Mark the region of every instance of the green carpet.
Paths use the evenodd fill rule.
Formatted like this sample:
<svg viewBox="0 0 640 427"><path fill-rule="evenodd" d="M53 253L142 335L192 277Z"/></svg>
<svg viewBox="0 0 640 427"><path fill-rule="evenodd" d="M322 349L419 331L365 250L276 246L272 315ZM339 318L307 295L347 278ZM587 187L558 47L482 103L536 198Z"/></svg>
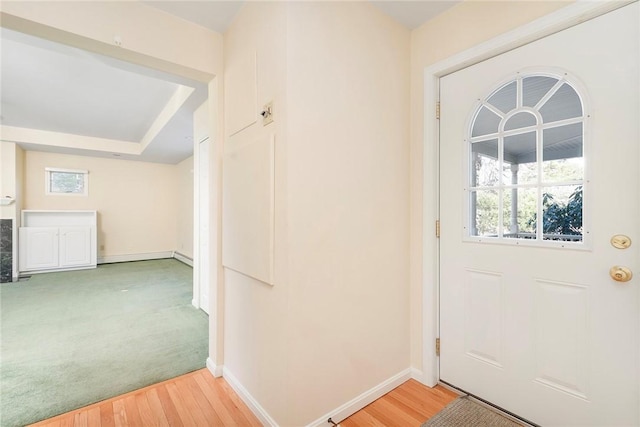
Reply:
<svg viewBox="0 0 640 427"><path fill-rule="evenodd" d="M0 427L22 426L204 367L208 351L208 319L206 314L192 306L192 269L175 259L158 260L101 265L98 269L33 275L28 281L0 284Z"/></svg>

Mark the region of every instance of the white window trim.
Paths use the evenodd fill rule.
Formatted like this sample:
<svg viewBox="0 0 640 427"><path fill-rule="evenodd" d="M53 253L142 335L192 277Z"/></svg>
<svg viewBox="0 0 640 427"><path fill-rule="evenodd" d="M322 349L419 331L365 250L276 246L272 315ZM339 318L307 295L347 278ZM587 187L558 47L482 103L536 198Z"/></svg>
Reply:
<svg viewBox="0 0 640 427"><path fill-rule="evenodd" d="M89 171L85 170L70 169L50 167L45 167L45 194L55 196L81 196L85 197L88 196L88 191L89 181L88 177ZM51 176L51 172L71 173L82 174L84 178L83 193L70 193L52 192L50 184Z"/></svg>

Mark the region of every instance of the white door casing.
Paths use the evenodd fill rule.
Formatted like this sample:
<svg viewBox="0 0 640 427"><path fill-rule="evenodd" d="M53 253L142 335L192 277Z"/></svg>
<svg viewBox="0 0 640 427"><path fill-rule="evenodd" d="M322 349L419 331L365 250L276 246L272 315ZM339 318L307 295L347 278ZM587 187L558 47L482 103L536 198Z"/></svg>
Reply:
<svg viewBox="0 0 640 427"><path fill-rule="evenodd" d="M640 268L639 183L640 145L637 119L640 115L638 97L638 4L634 4L452 74L441 79L440 166L440 295L441 379L526 418L543 425L638 425L639 383L640 282L637 277L622 285L609 277L609 266L626 265L637 273ZM465 241L465 184L467 179L465 151L470 116L478 99L485 98L502 79L545 65L568 72L575 82L582 82L585 105L585 150L587 176L585 184L585 216L590 217L590 241L578 249L558 248ZM625 250L614 249L609 242L610 237L621 232L637 242Z"/></svg>
<svg viewBox="0 0 640 427"><path fill-rule="evenodd" d="M198 159L199 165L197 178L199 181L198 190L199 204L198 202L199 216L198 242L199 248L198 254L199 260L199 307L209 315L210 264L211 266L210 253L210 179L210 168L209 164L210 152L210 142L208 137L199 142L199 154Z"/></svg>

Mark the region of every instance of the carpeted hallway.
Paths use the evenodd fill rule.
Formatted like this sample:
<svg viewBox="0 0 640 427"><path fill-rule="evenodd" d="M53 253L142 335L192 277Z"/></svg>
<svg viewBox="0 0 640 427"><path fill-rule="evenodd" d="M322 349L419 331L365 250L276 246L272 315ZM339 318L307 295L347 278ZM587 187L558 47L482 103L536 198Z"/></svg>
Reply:
<svg viewBox="0 0 640 427"><path fill-rule="evenodd" d="M175 259L158 260L101 265L96 269L35 275L26 281L0 285L0 394L0 425L4 427L21 426L204 367L208 349L208 319L206 314L192 306L192 269Z"/></svg>

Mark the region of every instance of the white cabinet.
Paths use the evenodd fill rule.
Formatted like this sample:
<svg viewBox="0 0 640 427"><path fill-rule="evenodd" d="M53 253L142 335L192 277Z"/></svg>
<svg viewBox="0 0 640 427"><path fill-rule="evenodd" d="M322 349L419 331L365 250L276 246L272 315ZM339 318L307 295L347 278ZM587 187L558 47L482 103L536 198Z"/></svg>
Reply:
<svg viewBox="0 0 640 427"><path fill-rule="evenodd" d="M24 226L19 229L19 263L20 271L33 273L40 272L88 268L95 268L97 264L96 211L22 211L22 222Z"/></svg>
<svg viewBox="0 0 640 427"><path fill-rule="evenodd" d="M61 227L59 233L60 233L59 242L59 257L60 267L72 267L83 266L91 264L91 227Z"/></svg>
<svg viewBox="0 0 640 427"><path fill-rule="evenodd" d="M59 264L59 240L58 236L59 228L39 227L27 228L21 227L19 231L19 240L20 254L19 258L21 271L57 268Z"/></svg>

